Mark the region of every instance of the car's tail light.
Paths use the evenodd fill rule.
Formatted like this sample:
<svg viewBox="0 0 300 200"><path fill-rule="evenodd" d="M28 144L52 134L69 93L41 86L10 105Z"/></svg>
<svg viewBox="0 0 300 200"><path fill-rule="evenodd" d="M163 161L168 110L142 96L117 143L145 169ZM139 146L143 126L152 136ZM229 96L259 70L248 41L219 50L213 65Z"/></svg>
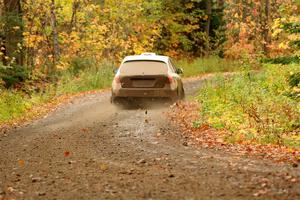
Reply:
<svg viewBox="0 0 300 200"><path fill-rule="evenodd" d="M173 77L169 75L168 78L170 84L174 82L174 78Z"/></svg>
<svg viewBox="0 0 300 200"><path fill-rule="evenodd" d="M121 83L120 76L115 76L114 80L116 84L117 82L118 84Z"/></svg>

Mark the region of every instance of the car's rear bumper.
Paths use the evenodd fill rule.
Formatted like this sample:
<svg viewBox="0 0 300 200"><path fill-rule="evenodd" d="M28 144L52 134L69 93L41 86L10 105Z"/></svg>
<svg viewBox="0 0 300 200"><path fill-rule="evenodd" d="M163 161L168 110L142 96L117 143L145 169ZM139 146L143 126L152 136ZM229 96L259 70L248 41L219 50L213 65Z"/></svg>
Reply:
<svg viewBox="0 0 300 200"><path fill-rule="evenodd" d="M159 89L151 88L120 88L122 89L114 90L112 92L112 96L113 98L118 97L145 97L154 98L156 97L173 98L177 96L177 92L178 91L164 88L157 88Z"/></svg>

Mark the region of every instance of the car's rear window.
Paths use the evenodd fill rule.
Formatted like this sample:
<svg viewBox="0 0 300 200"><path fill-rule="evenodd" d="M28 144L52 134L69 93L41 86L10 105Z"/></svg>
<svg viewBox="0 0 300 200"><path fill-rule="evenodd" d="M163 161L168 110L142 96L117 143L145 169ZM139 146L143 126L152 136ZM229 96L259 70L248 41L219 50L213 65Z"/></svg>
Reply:
<svg viewBox="0 0 300 200"><path fill-rule="evenodd" d="M124 63L123 64L120 69L120 74L123 75L155 75L166 74L168 71L167 64L161 61L128 61Z"/></svg>

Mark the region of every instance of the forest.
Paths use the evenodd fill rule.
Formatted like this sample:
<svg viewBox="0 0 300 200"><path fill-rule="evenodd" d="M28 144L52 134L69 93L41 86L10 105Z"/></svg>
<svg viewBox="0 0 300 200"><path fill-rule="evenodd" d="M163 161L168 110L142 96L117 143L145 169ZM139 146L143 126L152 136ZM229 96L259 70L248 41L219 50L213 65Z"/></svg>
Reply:
<svg viewBox="0 0 300 200"><path fill-rule="evenodd" d="M300 0L123 0L0 0L0 123L5 123L21 117L32 108L61 96L110 87L113 74L113 68L117 68L124 56L150 52L171 56L185 71L185 76L195 76L200 74L233 71L239 71L242 75L229 79L218 77L216 85L207 85L197 98L197 102L202 102L205 109L195 125L200 126L207 123L218 129L226 129L238 134L226 138L233 142L245 138L258 137L258 142L299 145L300 113L299 97L300 93ZM262 72L253 75L252 70ZM287 133L289 139L284 139ZM245 118L248 123L244 124Z"/></svg>

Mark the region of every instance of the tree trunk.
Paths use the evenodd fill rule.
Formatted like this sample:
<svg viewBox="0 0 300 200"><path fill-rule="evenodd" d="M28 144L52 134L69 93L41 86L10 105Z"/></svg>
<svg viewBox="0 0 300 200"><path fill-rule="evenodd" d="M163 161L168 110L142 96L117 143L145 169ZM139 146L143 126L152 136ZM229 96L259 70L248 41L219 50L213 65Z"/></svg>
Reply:
<svg viewBox="0 0 300 200"><path fill-rule="evenodd" d="M70 29L71 31L73 27L76 27L77 19L77 12L80 6L80 2L79 0L75 0L73 1L72 10L72 15L70 25Z"/></svg>
<svg viewBox="0 0 300 200"><path fill-rule="evenodd" d="M225 0L218 0L218 6L219 10L220 8L223 9L224 8Z"/></svg>
<svg viewBox="0 0 300 200"><path fill-rule="evenodd" d="M210 32L211 19L212 11L212 0L207 0L206 3L206 9L207 21L205 27L205 32L207 36L206 47L206 52L208 55L208 53L210 49L210 44L209 40Z"/></svg>
<svg viewBox="0 0 300 200"><path fill-rule="evenodd" d="M14 61L15 59L15 63L19 65L23 65L23 53L21 47L22 47L23 39L23 28L22 13L20 0L4 0L3 12L4 24L4 31L5 32L0 35L0 39L1 53L3 54L0 58L2 58L2 62L6 65L8 65Z"/></svg>
<svg viewBox="0 0 300 200"><path fill-rule="evenodd" d="M50 70L50 73L54 73L56 70L57 61L59 60L59 54L60 56L59 49L58 38L57 27L57 23L55 9L55 0L51 0L51 7L50 5L51 13L51 20L52 34L53 50L52 54L53 58L53 62L52 66Z"/></svg>
<svg viewBox="0 0 300 200"><path fill-rule="evenodd" d="M100 4L102 8L105 6L105 0L100 0Z"/></svg>
<svg viewBox="0 0 300 200"><path fill-rule="evenodd" d="M212 0L207 0L206 5L206 10L207 20L205 28L205 32L207 35L208 36L209 36L210 30L211 19L212 9Z"/></svg>
<svg viewBox="0 0 300 200"><path fill-rule="evenodd" d="M268 53L268 47L271 41L270 40L269 33L269 29L270 13L270 0L265 0L265 15L264 26L264 30L263 28L264 32L263 34L264 36L264 43L263 47L265 55L268 55L269 51Z"/></svg>

